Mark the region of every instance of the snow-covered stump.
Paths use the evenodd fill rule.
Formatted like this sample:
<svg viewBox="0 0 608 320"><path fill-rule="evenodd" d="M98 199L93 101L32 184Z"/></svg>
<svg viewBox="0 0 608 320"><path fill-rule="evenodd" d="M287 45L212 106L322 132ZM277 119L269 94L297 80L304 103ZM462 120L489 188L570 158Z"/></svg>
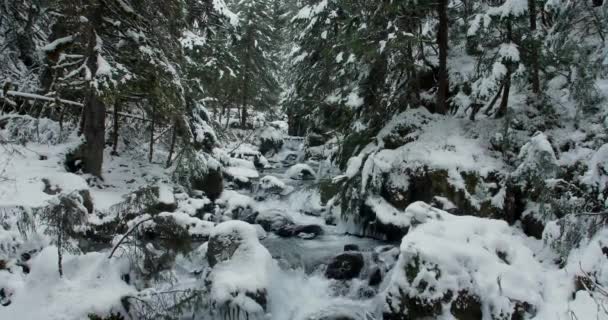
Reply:
<svg viewBox="0 0 608 320"><path fill-rule="evenodd" d="M442 314L450 313L458 319L522 319L533 314L542 301L543 284L541 282L543 271L541 264L534 258L534 253L524 244L525 240L503 221L455 216L443 211L440 219L432 219L415 227L404 237L400 248L401 254L383 294L385 302L383 310L385 320L434 318ZM419 203L414 203L416 211L429 210Z"/></svg>
<svg viewBox="0 0 608 320"><path fill-rule="evenodd" d="M207 258L212 269L205 280L209 290L212 309L210 312L213 319L247 320L265 319L267 310L268 290L272 265L272 257L265 247L260 244L255 227L245 222L239 221L228 221L216 226L212 232L208 245Z"/></svg>

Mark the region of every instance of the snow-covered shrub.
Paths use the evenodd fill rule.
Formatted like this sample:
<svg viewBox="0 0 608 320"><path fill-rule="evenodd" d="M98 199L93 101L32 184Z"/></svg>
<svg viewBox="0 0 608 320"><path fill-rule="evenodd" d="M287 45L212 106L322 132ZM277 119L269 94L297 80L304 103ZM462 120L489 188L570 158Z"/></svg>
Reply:
<svg viewBox="0 0 608 320"><path fill-rule="evenodd" d="M596 190L602 193L606 190L608 190L608 144L604 144L594 153L592 157L588 163L588 171L584 175L581 180L582 183L592 190Z"/></svg>
<svg viewBox="0 0 608 320"><path fill-rule="evenodd" d="M24 250L28 250L30 246L23 248L27 245L28 239L35 235L36 229L35 218L30 209L23 207L10 206L0 208L0 221L2 221L1 225L3 230L0 234L0 260L6 261L17 256L19 254Z"/></svg>
<svg viewBox="0 0 608 320"><path fill-rule="evenodd" d="M193 219L186 219L183 215L167 212L153 215L147 214L140 215L127 222L125 231L114 236L109 258L115 257L120 258L125 257L129 258L132 273L136 281L146 282L152 279L159 280L166 280L170 278L175 258L180 253L185 254L191 251L191 237L199 238L197 232L191 235L190 230L204 232L207 227L207 232L202 236L209 236L208 226L203 222L193 225Z"/></svg>
<svg viewBox="0 0 608 320"><path fill-rule="evenodd" d="M44 144L57 144L63 142L68 135L62 135L60 128L59 123L46 118L37 119L26 115L23 116L19 115L15 116L11 115L0 118L1 139L7 142L22 144L33 142Z"/></svg>
<svg viewBox="0 0 608 320"><path fill-rule="evenodd" d="M590 213L576 214L582 211L575 211L557 220L550 221L545 228L542 237L544 242L549 245L563 260L575 249L581 245L586 243L608 226L608 214L604 213Z"/></svg>
<svg viewBox="0 0 608 320"><path fill-rule="evenodd" d="M214 229L208 244L207 258L212 269L206 279L209 289L212 309L210 311L212 319L264 319L267 309L267 296L273 264L272 257L265 247L259 243L256 228L247 223L239 221L229 221L218 225Z"/></svg>
<svg viewBox="0 0 608 320"><path fill-rule="evenodd" d="M260 152L264 155L271 154L275 154L279 152L283 146L284 142L285 132L271 124L263 129L259 135L259 148Z"/></svg>
<svg viewBox="0 0 608 320"><path fill-rule="evenodd" d="M473 217L451 215L446 212L440 212L440 219L431 219L413 228L402 240L399 259L390 278L385 292L384 319L393 319L435 317L447 311L458 317L464 314L475 315L472 319L513 319L534 314L535 307L541 303L543 298L543 287L541 281L543 269L540 263L535 259L534 254L526 245L524 239L514 233L512 228L504 221L484 219ZM429 210L440 211L417 204L412 204L419 214Z"/></svg>
<svg viewBox="0 0 608 320"><path fill-rule="evenodd" d="M578 319L608 319L608 229L604 228L588 241L582 244L580 248L573 250L567 261L567 269L572 270L575 275L575 289L574 298L572 302L571 311Z"/></svg>
<svg viewBox="0 0 608 320"><path fill-rule="evenodd" d="M88 319L88 315L92 313L103 315L120 312L124 310L120 300L125 296L134 294L135 289L124 281L122 277L128 270L128 261L124 259L108 259L107 254L98 252L92 252L81 255L64 254L63 261L65 277L61 279L57 274L57 267L58 261L57 252L58 248L54 246L47 246L28 261L30 272L26 275L19 272L11 273L4 271L0 273L0 286L8 296L10 305L0 307L0 319L11 319L17 317L21 319L40 319L59 318L67 320ZM36 300L36 307L32 306L32 300Z"/></svg>
<svg viewBox="0 0 608 320"><path fill-rule="evenodd" d="M161 184L159 185L146 186L124 196L122 201L110 207L110 212L114 213L121 218L124 217L132 218L134 216L146 213L155 214L165 211L174 211L176 208L176 204L172 188L167 185Z"/></svg>
<svg viewBox="0 0 608 320"><path fill-rule="evenodd" d="M204 192L208 198L215 200L222 192L224 187L221 164L212 156L205 153L197 152L194 148L186 147L175 161L174 168L173 179L177 184L182 186L191 192L195 190L199 190Z"/></svg>
<svg viewBox="0 0 608 320"><path fill-rule="evenodd" d="M84 199L79 193L75 192L70 194L63 194L51 201L48 206L37 209L36 212L44 229L44 233L48 235L52 238L52 243L57 246L58 252L58 269L60 276L63 276L62 256L64 251L71 253L75 253L80 251L74 238L79 230L83 230L87 217L88 211L84 204Z"/></svg>
<svg viewBox="0 0 608 320"><path fill-rule="evenodd" d="M204 151L210 154L216 145L218 143L218 139L216 135L215 130L209 125L210 121L210 117L207 110L201 105L197 104L193 109L190 118L190 128L192 132L194 141L193 140L195 149Z"/></svg>
<svg viewBox="0 0 608 320"><path fill-rule="evenodd" d="M437 117L428 112L426 108L417 108L419 109L405 111L393 118L378 134L376 139L379 146L386 149L394 149L416 140L421 132L421 128Z"/></svg>
<svg viewBox="0 0 608 320"><path fill-rule="evenodd" d="M526 232L539 238L542 233L543 225L553 217L554 213L551 209L551 199L557 195L552 194L550 182L557 178L560 172L560 168L553 148L546 135L538 131L521 149L519 155L519 165L511 175L511 183L515 184L521 191L523 196L528 200L527 209L523 214L524 218L524 229L528 230L537 229L541 231ZM528 227L532 225L538 225L538 227Z"/></svg>
<svg viewBox="0 0 608 320"><path fill-rule="evenodd" d="M513 173L513 176L524 183L533 184L539 180L544 180L554 178L558 175L559 167L555 153L546 135L538 131L521 149L519 156L520 164Z"/></svg>

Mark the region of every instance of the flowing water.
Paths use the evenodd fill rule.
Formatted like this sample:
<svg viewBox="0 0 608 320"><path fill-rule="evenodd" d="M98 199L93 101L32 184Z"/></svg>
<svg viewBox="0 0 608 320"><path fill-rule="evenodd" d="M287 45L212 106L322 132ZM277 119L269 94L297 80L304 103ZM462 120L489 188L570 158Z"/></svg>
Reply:
<svg viewBox="0 0 608 320"><path fill-rule="evenodd" d="M269 305L270 319L277 320L364 320L381 319L376 309L380 304L375 291L367 285L368 281L362 277L347 281L332 280L325 277L324 270L333 257L343 252L345 245L356 245L365 256L366 264L365 269L369 269L373 249L386 244L376 240L351 236L340 233L336 227L327 225L322 218L301 213L302 206L311 205L316 180L304 181L291 179L284 174L292 163L273 163L274 168L260 174L263 175L273 175L294 188L290 195L270 201L265 201L258 203L262 206L282 211L297 223L317 224L323 228L323 234L313 239L308 240L297 237L284 238L271 233L261 241L277 262L276 266L271 277L272 281L269 291ZM255 184L250 195L254 195L257 188ZM311 164L314 170L319 171L318 165ZM363 270L362 275L370 271Z"/></svg>

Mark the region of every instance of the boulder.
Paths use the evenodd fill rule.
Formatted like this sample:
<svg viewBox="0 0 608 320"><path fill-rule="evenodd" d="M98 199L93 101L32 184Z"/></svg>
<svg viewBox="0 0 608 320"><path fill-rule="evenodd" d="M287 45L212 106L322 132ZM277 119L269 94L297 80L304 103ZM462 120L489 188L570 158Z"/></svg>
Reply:
<svg viewBox="0 0 608 320"><path fill-rule="evenodd" d="M285 215L282 211L278 210L269 210L261 212L256 218L255 222L263 227L264 230L268 232L274 232L278 230L283 229L289 226L295 225L291 218Z"/></svg>
<svg viewBox="0 0 608 320"><path fill-rule="evenodd" d="M248 319L263 319L266 315L268 303L268 288L270 284L270 276L273 263L272 257L266 248L259 243L257 229L248 223L240 221L229 221L217 225L212 231L208 245L206 256L212 269L207 275L205 282L208 288L212 315L218 315L222 320L235 314L239 314Z"/></svg>
<svg viewBox="0 0 608 320"><path fill-rule="evenodd" d="M457 294L456 299L452 303L450 310L450 312L456 319L461 320L482 320L483 318L481 300L478 296L471 294L466 291L462 291Z"/></svg>
<svg viewBox="0 0 608 320"><path fill-rule="evenodd" d="M259 214L255 206L254 199L238 192L231 190L225 190L222 194L216 201L216 203L222 211L220 213L230 219L244 221L250 223L255 223Z"/></svg>
<svg viewBox="0 0 608 320"><path fill-rule="evenodd" d="M386 302L384 308L384 319L413 319L436 318L447 307L456 318L471 320L500 318L501 319L516 319L533 317L535 306L542 302L544 289L538 279L543 279L544 268L527 246L524 239L517 235L505 221L485 219L468 216L455 216L443 211L438 219L429 219L416 224L402 240L399 257L383 295ZM522 277L521 270L526 270L526 276ZM488 281L488 279L500 279L500 281Z"/></svg>
<svg viewBox="0 0 608 320"><path fill-rule="evenodd" d="M358 245L354 244L346 244L344 247L344 251L360 251L360 249Z"/></svg>
<svg viewBox="0 0 608 320"><path fill-rule="evenodd" d="M210 169L203 177L199 177L193 176L190 181L193 189L203 191L210 200L215 201L222 193L224 189L224 180L223 175L221 169Z"/></svg>
<svg viewBox="0 0 608 320"><path fill-rule="evenodd" d="M259 188L258 192L261 196L276 195L284 195L290 192L293 188L287 185L277 177L268 175L260 179Z"/></svg>
<svg viewBox="0 0 608 320"><path fill-rule="evenodd" d="M329 263L325 272L325 275L327 278L339 280L349 280L358 277L362 270L364 265L364 260L363 255L359 252L345 252L333 258L331 262Z"/></svg>
<svg viewBox="0 0 608 320"><path fill-rule="evenodd" d="M315 172L309 165L305 164L297 164L292 166L287 170L286 175L287 176L292 179L297 180L312 180L316 179L316 175Z"/></svg>
<svg viewBox="0 0 608 320"><path fill-rule="evenodd" d="M303 225L287 224L279 228L274 232L281 237L293 237L297 236L304 239L311 239L315 238L319 235L323 234L323 230L321 226L315 225Z"/></svg>

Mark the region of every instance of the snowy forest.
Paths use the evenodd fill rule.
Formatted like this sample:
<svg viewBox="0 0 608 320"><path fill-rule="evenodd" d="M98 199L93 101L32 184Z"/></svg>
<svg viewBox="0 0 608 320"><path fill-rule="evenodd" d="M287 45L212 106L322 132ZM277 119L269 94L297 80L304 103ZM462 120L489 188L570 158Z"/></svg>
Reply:
<svg viewBox="0 0 608 320"><path fill-rule="evenodd" d="M127 320L132 319L209 320L608 320L608 0L3 0L0 7L0 320Z"/></svg>

